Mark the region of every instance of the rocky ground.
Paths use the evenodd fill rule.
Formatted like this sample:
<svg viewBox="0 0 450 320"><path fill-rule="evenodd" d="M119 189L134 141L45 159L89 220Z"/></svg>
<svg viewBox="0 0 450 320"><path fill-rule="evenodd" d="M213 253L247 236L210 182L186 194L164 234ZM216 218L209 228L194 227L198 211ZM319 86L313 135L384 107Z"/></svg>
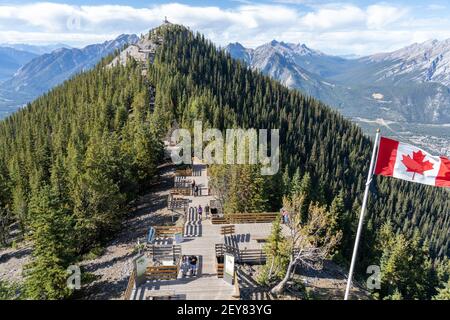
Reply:
<svg viewBox="0 0 450 320"><path fill-rule="evenodd" d="M288 286L284 295L277 298L285 301L286 300L305 299L305 288L309 299L320 300L343 300L347 281L346 272L338 265L331 261L326 261L323 266L323 270L308 270L297 268L294 280L303 284L304 289L300 291L296 290L292 286ZM351 289L351 299L360 300L366 300L370 299L370 293L365 290L359 283ZM242 269L255 283L259 272L262 266L254 266L244 265Z"/></svg>
<svg viewBox="0 0 450 320"><path fill-rule="evenodd" d="M20 283L23 279L22 272L24 264L25 265L30 261L31 247L29 243L20 243L17 248L9 248L0 250L0 280L5 281L11 283Z"/></svg>

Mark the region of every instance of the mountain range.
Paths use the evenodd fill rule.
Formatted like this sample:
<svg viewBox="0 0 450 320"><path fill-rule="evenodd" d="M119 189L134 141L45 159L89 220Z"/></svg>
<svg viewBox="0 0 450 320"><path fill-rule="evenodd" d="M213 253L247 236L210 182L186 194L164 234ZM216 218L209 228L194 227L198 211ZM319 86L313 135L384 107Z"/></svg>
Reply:
<svg viewBox="0 0 450 320"><path fill-rule="evenodd" d="M0 118L9 114L21 106L33 100L40 95L78 73L92 68L104 57L130 44L138 41L137 35L122 35L113 40L98 44L90 45L80 49L63 47L42 55L31 57L28 62L21 66L11 77L0 84ZM11 50L26 52L11 48Z"/></svg>
<svg viewBox="0 0 450 320"><path fill-rule="evenodd" d="M40 55L53 52L53 51L61 48L65 48L69 49L73 47L63 43L50 44L46 45L35 45L22 43L14 44L6 43L4 44L0 44L0 47L7 47L12 48L16 50L23 51L35 54L36 55Z"/></svg>
<svg viewBox="0 0 450 320"><path fill-rule="evenodd" d="M239 43L229 44L225 49L233 57L241 60L254 69L260 70L264 73L280 81L288 87L299 89L337 109L345 116L357 122L369 131L381 125L387 129L391 135L407 136L416 143L430 144L430 139L434 141L432 147L436 152L450 153L448 125L450 121L450 40L442 41L434 40L412 45L390 53L382 53L356 59L349 59L328 55L308 47L304 44L281 43L275 40L254 49L245 48Z"/></svg>
<svg viewBox="0 0 450 320"><path fill-rule="evenodd" d="M450 134L448 129L450 121L450 40L442 41L434 40L412 45L390 53L384 53L353 59L329 55L311 48L304 44L293 44L274 40L254 49L246 48L238 43L229 44L225 49L234 58L241 60L251 68L260 70L264 73L280 81L288 87L298 89L320 100L338 110L345 116L360 124L368 132L373 132L375 127L383 126L392 136L405 137L418 145L431 145L432 150L441 153L450 153ZM41 55L36 54L52 48L21 45L0 48L0 83L0 114L1 118L79 72L92 68L101 58L129 44L135 44L138 40L137 35L122 35L113 40L79 49L66 46Z"/></svg>

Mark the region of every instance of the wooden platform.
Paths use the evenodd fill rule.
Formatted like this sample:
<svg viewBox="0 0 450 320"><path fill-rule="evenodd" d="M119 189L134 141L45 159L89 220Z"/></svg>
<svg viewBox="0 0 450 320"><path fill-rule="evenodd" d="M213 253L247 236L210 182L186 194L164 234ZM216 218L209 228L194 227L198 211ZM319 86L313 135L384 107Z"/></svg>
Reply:
<svg viewBox="0 0 450 320"><path fill-rule="evenodd" d="M148 280L145 284L133 289L130 299L139 299L144 300L159 296L159 293L168 292L174 293L175 299L200 300L228 300L236 298L236 287L225 282L222 278L218 278L223 271L223 265L217 262L215 244L223 243L225 237L220 233L223 225L217 224L210 220L199 220L198 214L192 213L187 215L184 236L185 242L180 243L182 254L187 256L194 255L198 257L198 272L196 277L183 277L180 270L176 279L160 280ZM224 223L232 225L228 229L233 229L239 235L248 234L266 238L270 233L273 221L279 214L263 214L261 219L257 214L245 219L252 222L246 223L241 219L236 225L232 223ZM197 186L203 190L208 190L208 179L206 173L206 166L195 160L193 171L197 175L187 178L195 180ZM190 201L189 206L196 207L200 205L204 208L214 197L207 195L196 196L187 195L182 197ZM250 235L247 242L237 244L245 247L249 250L257 250L261 247L256 241L252 240Z"/></svg>

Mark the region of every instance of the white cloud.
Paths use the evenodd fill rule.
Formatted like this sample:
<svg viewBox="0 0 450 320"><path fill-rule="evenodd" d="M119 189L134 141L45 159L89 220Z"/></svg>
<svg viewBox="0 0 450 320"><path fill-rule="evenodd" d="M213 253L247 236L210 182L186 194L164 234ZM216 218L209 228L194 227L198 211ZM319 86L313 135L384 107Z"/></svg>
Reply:
<svg viewBox="0 0 450 320"><path fill-rule="evenodd" d="M90 5L80 6L42 2L32 4L0 5L0 42L66 42L70 44L86 44L110 39L122 33L140 33L159 25L165 15L173 22L183 24L196 31L200 31L220 45L238 41L248 46L255 46L274 39L292 42L302 42L325 52L335 54L349 53L364 54L394 49L420 39L449 37L450 24L445 15L440 19L423 15L410 8L381 3L367 6L359 6L342 3L316 5L308 10L282 3L262 4L237 2L235 7L226 9L215 6L205 6L201 7L175 3L139 8L121 5ZM275 2L293 3L309 2L309 0L279 0Z"/></svg>
<svg viewBox="0 0 450 320"><path fill-rule="evenodd" d="M306 14L301 20L301 24L305 25L311 29L333 29L353 26L365 22L366 15L364 11L358 7L351 5L344 5L344 6L333 8L326 8L320 9L315 12L311 12Z"/></svg>
<svg viewBox="0 0 450 320"><path fill-rule="evenodd" d="M395 22L400 20L407 15L409 10L406 8L402 8L386 5L372 5L367 8L367 27L370 29L381 29Z"/></svg>

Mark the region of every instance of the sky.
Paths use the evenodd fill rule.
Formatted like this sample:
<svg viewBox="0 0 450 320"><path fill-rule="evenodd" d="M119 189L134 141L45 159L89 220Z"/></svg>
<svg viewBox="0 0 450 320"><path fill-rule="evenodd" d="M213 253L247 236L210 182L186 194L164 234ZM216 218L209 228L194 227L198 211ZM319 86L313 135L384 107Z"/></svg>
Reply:
<svg viewBox="0 0 450 320"><path fill-rule="evenodd" d="M159 25L166 15L169 21L187 26L193 30L203 33L218 45L224 46L232 42L239 42L248 47L254 47L273 40L295 43L303 43L312 48L334 55L356 55L361 56L381 52L392 51L414 43L419 43L431 39L443 40L450 38L450 3L446 0L411 1L331 0L268 0L254 1L250 0L210 1L199 0L183 1L172 1L158 0L154 1L90 0L67 0L46 2L36 1L0 1L0 43L15 43L44 44L63 43L78 47L112 39L121 34L128 33L141 34Z"/></svg>

